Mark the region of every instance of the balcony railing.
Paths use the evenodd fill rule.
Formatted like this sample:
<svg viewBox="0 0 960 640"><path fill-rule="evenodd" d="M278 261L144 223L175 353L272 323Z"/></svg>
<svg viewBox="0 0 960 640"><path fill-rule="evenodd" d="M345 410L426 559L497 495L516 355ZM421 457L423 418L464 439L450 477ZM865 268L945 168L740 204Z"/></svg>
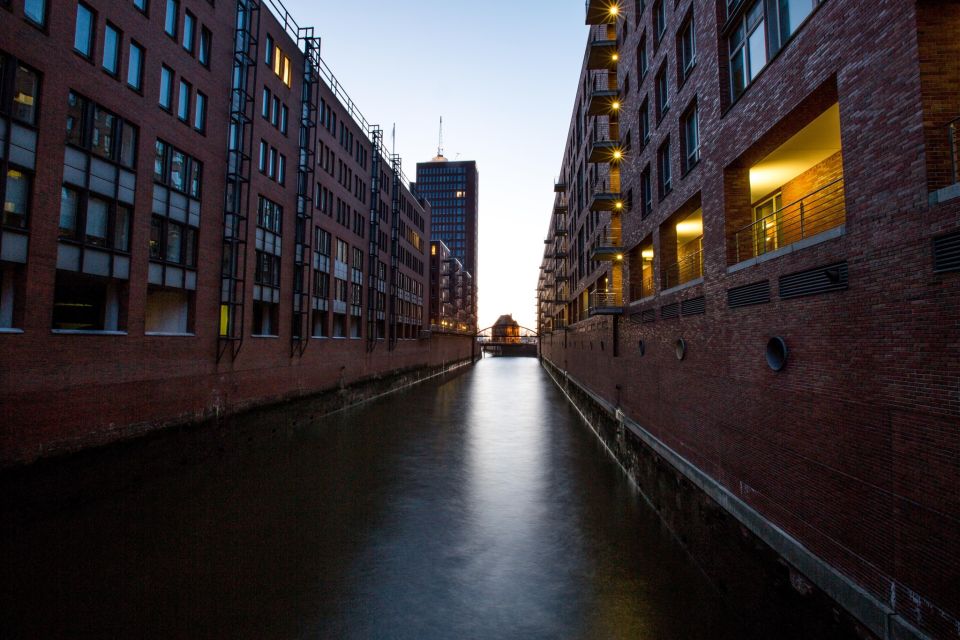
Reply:
<svg viewBox="0 0 960 640"><path fill-rule="evenodd" d="M620 292L608 291L597 291L589 294L589 306L588 311L590 315L620 315L623 311L622 296Z"/></svg>
<svg viewBox="0 0 960 640"><path fill-rule="evenodd" d="M821 187L800 199L783 206L779 209L736 232L735 237L735 262L737 263L757 257L842 225L845 221L844 181L840 178Z"/></svg>
<svg viewBox="0 0 960 640"><path fill-rule="evenodd" d="M555 199L554 209L554 213L558 215L565 215L568 210L568 200L566 196L561 196Z"/></svg>
<svg viewBox="0 0 960 640"><path fill-rule="evenodd" d="M664 266L662 277L663 289L668 289L702 277L703 273L703 258L702 235L694 240L683 245L678 248L678 255L682 256L677 262Z"/></svg>
<svg viewBox="0 0 960 640"><path fill-rule="evenodd" d="M591 248L590 259L593 260L618 261L623 259L623 250L620 230L615 230L598 236Z"/></svg>
<svg viewBox="0 0 960 640"><path fill-rule="evenodd" d="M554 230L554 234L559 237L567 236L568 230L566 224L558 220L555 224Z"/></svg>
<svg viewBox="0 0 960 640"><path fill-rule="evenodd" d="M596 118L593 126L590 131L590 138L591 144L588 162L595 163L602 163L619 162L620 156L619 126L617 122L610 122L609 118Z"/></svg>
<svg viewBox="0 0 960 640"><path fill-rule="evenodd" d="M590 44L587 60L587 68L592 70L599 69L615 69L618 61L617 48L617 36L616 23L609 23L591 27Z"/></svg>
<svg viewBox="0 0 960 640"><path fill-rule="evenodd" d="M592 71L589 89L589 95L588 114L593 116L615 113L619 105L619 87L616 71Z"/></svg>
<svg viewBox="0 0 960 640"><path fill-rule="evenodd" d="M619 170L612 171L608 169L600 172L590 184L589 195L590 209L596 211L620 211L624 207L620 192L620 183Z"/></svg>
<svg viewBox="0 0 960 640"><path fill-rule="evenodd" d="M566 180L562 180L555 181L554 186L554 193L565 193L567 188Z"/></svg>

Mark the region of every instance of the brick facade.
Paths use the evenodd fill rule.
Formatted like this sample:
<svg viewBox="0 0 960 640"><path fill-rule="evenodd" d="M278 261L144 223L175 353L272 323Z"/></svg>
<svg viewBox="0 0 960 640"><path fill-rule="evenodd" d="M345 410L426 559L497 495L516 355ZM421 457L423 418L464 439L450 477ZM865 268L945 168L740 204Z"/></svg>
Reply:
<svg viewBox="0 0 960 640"><path fill-rule="evenodd" d="M554 272L576 267L577 242L570 240L572 259L561 263L552 257L558 238L552 217L539 293L543 357L603 398L881 602L899 620L932 637L960 637L960 500L960 354L957 350L960 280L956 272L934 272L932 239L960 230L960 199L930 205L930 192L951 183L944 125L960 114L960 76L955 71L955 5L931 2L819 2L736 100L730 93L729 39L747 3L736 3L728 21L726 3L707 0L664 1L665 35L655 46L655 2L622 2L618 31L622 197L628 208L620 217L622 256L578 273L561 305L551 303ZM755 219L750 170L786 144L833 104L839 104L841 150L780 185L783 206L842 176L842 190L828 216L805 213L814 223L800 238L782 234L778 250L737 258L735 235ZM616 214L592 211L578 192L579 173L590 173L587 106L589 44L561 171L569 200L568 237L589 239ZM676 260L676 216L694 203L703 210L702 277L676 287L664 287L664 269ZM614 314L581 314L583 294L618 276L628 285ZM640 105L656 103L655 75L664 65L668 72L670 109L659 122L651 110L649 143L641 145ZM695 101L699 115L700 161L690 169L684 164L682 117ZM696 33L696 63L684 81L677 82L681 31L691 15ZM729 290L756 283L769 283L769 301L739 308L728 303ZM815 295L794 297L790 276L808 271L832 286ZM657 151L670 140L672 191L660 198ZM787 366L777 373L766 364L765 349L774 335L788 344ZM639 287L639 248L653 248L654 294ZM642 174L648 167L653 179L652 211L641 204ZM650 69L640 78L637 51L643 40ZM680 338L687 347L682 361L676 354ZM563 331L557 317L572 320Z"/></svg>

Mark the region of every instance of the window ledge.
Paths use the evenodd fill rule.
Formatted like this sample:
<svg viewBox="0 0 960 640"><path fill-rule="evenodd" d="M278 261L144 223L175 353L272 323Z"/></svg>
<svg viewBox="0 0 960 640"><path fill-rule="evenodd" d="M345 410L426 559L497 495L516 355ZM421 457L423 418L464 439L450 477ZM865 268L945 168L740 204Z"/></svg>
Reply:
<svg viewBox="0 0 960 640"><path fill-rule="evenodd" d="M125 331L88 330L51 329L51 334L64 335L83 335L106 336L125 336L129 334Z"/></svg>
<svg viewBox="0 0 960 640"><path fill-rule="evenodd" d="M661 297L699 285L704 282L704 278L702 276L695 279L679 285L667 289L660 292Z"/></svg>
<svg viewBox="0 0 960 640"><path fill-rule="evenodd" d="M166 337L195 337L195 334L187 332L186 333L176 332L145 332L144 334L145 336Z"/></svg>
<svg viewBox="0 0 960 640"><path fill-rule="evenodd" d="M655 294L651 294L640 299L632 301L626 306L630 308L640 306L646 303L651 301L655 298Z"/></svg>
<svg viewBox="0 0 960 640"><path fill-rule="evenodd" d="M275 339L279 339L279 335L263 334L251 334L251 338Z"/></svg>
<svg viewBox="0 0 960 640"><path fill-rule="evenodd" d="M775 250L728 267L727 266L726 273L731 274L742 270L780 257L827 241L841 237L845 234L845 224L834 228Z"/></svg>
<svg viewBox="0 0 960 640"><path fill-rule="evenodd" d="M22 334L24 333L23 329L15 328L0 328L0 334Z"/></svg>
<svg viewBox="0 0 960 640"><path fill-rule="evenodd" d="M960 183L956 183L954 184L929 193L929 205L935 205L956 198L960 197Z"/></svg>

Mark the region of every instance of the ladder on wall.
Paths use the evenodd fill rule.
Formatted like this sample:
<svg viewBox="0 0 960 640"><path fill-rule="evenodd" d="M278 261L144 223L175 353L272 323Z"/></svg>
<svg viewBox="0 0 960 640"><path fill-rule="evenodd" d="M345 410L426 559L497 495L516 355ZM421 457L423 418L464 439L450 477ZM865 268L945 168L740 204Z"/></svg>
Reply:
<svg viewBox="0 0 960 640"><path fill-rule="evenodd" d="M379 216L380 200L381 160L383 152L383 130L377 125L371 125L370 130L370 136L372 144L371 159L371 180L369 222L369 243L367 309L367 350L371 352L375 349L377 342L381 337L378 330L378 315L382 316L382 312L378 313L377 304L378 295L382 287L379 275L379 237L380 229Z"/></svg>
<svg viewBox="0 0 960 640"><path fill-rule="evenodd" d="M233 69L231 85L222 250L220 309L218 333L217 363L228 351L232 359L237 357L242 346L244 333L244 310L250 199L250 180L253 150L253 121L255 113L254 97L250 89L256 86L260 16L260 6L256 0L237 0L237 7L234 36Z"/></svg>
<svg viewBox="0 0 960 640"><path fill-rule="evenodd" d="M298 28L298 40L304 51L304 62L300 114L299 149L297 184L297 201L295 235L292 330L291 335L291 356L302 356L308 344L312 329L310 324L312 256L311 245L313 233L315 151L318 105L320 52L320 39L314 35L314 27Z"/></svg>

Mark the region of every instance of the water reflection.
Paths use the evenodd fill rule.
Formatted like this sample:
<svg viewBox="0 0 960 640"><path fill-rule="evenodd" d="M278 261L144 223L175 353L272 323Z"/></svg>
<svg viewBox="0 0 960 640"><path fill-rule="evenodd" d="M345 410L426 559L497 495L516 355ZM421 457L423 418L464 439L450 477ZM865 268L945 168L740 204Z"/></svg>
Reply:
<svg viewBox="0 0 960 640"><path fill-rule="evenodd" d="M464 375L411 390L309 425L272 424L268 413L257 428L223 434L211 451L208 434L185 433L84 460L83 464L8 482L0 505L0 637L431 638L742 638L730 612L721 606L710 586L644 505L533 359L488 359ZM157 467L157 460L178 458L184 463Z"/></svg>

